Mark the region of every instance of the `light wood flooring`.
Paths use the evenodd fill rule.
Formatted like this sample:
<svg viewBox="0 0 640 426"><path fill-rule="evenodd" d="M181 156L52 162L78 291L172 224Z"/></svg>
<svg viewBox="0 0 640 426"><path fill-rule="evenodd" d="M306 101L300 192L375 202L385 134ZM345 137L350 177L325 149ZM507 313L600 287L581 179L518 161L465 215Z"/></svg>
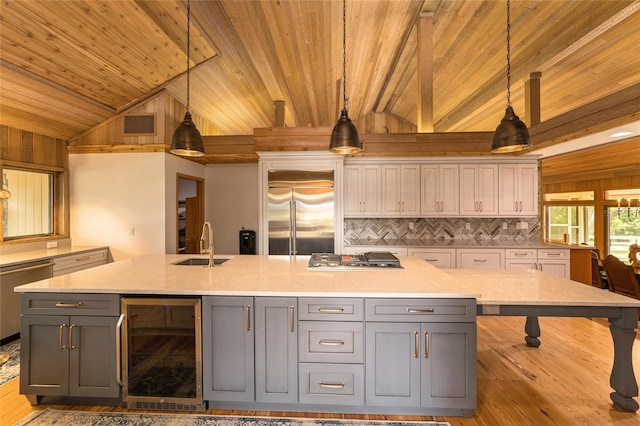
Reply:
<svg viewBox="0 0 640 426"><path fill-rule="evenodd" d="M640 425L640 413L625 413L613 406L609 398L609 377L613 356L613 345L606 321L581 318L540 318L542 345L538 348L527 347L524 341L524 317L478 317L478 406L473 418L362 415L364 416L326 414L275 412L243 412L208 410L213 414L238 414L307 417L340 417L344 418L409 420L443 420L455 425L595 425ZM0 388L0 426L11 425L31 412L46 406L32 407L19 392L19 380L15 379ZM53 408L102 411L128 411L118 407L49 406ZM640 378L640 343L638 337L634 346L633 361L636 379Z"/></svg>

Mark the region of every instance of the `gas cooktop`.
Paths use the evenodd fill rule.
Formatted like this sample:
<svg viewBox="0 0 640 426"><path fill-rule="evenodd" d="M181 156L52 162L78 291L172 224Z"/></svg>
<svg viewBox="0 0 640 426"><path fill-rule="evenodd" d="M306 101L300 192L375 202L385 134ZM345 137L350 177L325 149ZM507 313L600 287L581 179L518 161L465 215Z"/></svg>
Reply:
<svg viewBox="0 0 640 426"><path fill-rule="evenodd" d="M337 268L342 267L348 269L361 267L360 268L382 267L387 268L401 268L399 259L389 252L368 252L363 254L346 255L329 253L315 253L311 255L308 266L311 268Z"/></svg>

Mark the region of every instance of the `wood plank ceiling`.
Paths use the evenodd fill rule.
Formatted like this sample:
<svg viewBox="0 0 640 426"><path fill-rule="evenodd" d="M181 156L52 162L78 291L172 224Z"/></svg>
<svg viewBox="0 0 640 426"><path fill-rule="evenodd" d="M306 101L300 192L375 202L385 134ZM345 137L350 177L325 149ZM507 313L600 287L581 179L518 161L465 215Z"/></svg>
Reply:
<svg viewBox="0 0 640 426"><path fill-rule="evenodd" d="M64 1L2 0L0 12L0 124L69 140L163 89L181 102L186 102L186 2L182 0ZM254 129L274 126L274 101L284 100L286 126L334 126L342 104L342 2L337 0L207 1L191 0L191 109L211 121L220 135L249 135ZM349 114L355 122L379 113L399 123L401 128L416 128L418 104L416 24L422 13L433 12L433 114L435 131L493 131L503 115L506 102L506 0L348 0L347 5L347 90ZM512 102L517 113L524 117L524 82L531 72L542 72L541 113L543 121L640 83L640 1L512 0L511 5L511 50ZM389 130L374 127L359 130L370 134Z"/></svg>

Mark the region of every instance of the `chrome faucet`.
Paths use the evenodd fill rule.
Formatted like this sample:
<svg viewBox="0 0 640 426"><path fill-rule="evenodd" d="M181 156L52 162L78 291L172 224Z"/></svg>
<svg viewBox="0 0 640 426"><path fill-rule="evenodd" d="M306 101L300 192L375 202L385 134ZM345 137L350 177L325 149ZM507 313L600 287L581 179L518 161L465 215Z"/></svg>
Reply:
<svg viewBox="0 0 640 426"><path fill-rule="evenodd" d="M200 239L200 254L209 254L209 260L208 267L214 267L214 256L213 233L213 229L211 224L209 221L205 221L202 228L202 233ZM208 248L205 249L205 241L208 237ZM208 236L205 232L208 227Z"/></svg>

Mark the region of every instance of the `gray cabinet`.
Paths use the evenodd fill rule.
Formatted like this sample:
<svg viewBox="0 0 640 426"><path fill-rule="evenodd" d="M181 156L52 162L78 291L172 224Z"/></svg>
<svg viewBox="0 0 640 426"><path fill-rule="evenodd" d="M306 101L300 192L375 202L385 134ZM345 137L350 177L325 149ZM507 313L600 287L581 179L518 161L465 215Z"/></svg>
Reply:
<svg viewBox="0 0 640 426"><path fill-rule="evenodd" d="M203 396L205 400L226 401L254 401L255 397L254 374L254 346L253 297L224 297L204 296L202 300L203 342Z"/></svg>
<svg viewBox="0 0 640 426"><path fill-rule="evenodd" d="M349 406L364 406L364 303L362 298L299 298L299 309L299 400L301 404L315 404Z"/></svg>
<svg viewBox="0 0 640 426"><path fill-rule="evenodd" d="M365 378L367 383L366 402L367 406L400 407L419 407L427 409L459 410L464 416L471 416L476 406L476 300L466 299L366 299L365 304L366 326L365 333L366 349Z"/></svg>
<svg viewBox="0 0 640 426"><path fill-rule="evenodd" d="M107 247L73 254L55 257L53 259L53 275L54 277L106 264L109 262L109 255Z"/></svg>
<svg viewBox="0 0 640 426"><path fill-rule="evenodd" d="M32 404L36 404L40 396L47 395L116 398L120 396L120 387L117 382L116 365L116 328L119 312L119 295L51 294L37 294L25 293L21 296L22 314L21 329L20 392L26 395Z"/></svg>
<svg viewBox="0 0 640 426"><path fill-rule="evenodd" d="M256 402L293 403L298 403L298 361L297 352L298 348L297 329L297 298L275 297L255 297L255 366Z"/></svg>

